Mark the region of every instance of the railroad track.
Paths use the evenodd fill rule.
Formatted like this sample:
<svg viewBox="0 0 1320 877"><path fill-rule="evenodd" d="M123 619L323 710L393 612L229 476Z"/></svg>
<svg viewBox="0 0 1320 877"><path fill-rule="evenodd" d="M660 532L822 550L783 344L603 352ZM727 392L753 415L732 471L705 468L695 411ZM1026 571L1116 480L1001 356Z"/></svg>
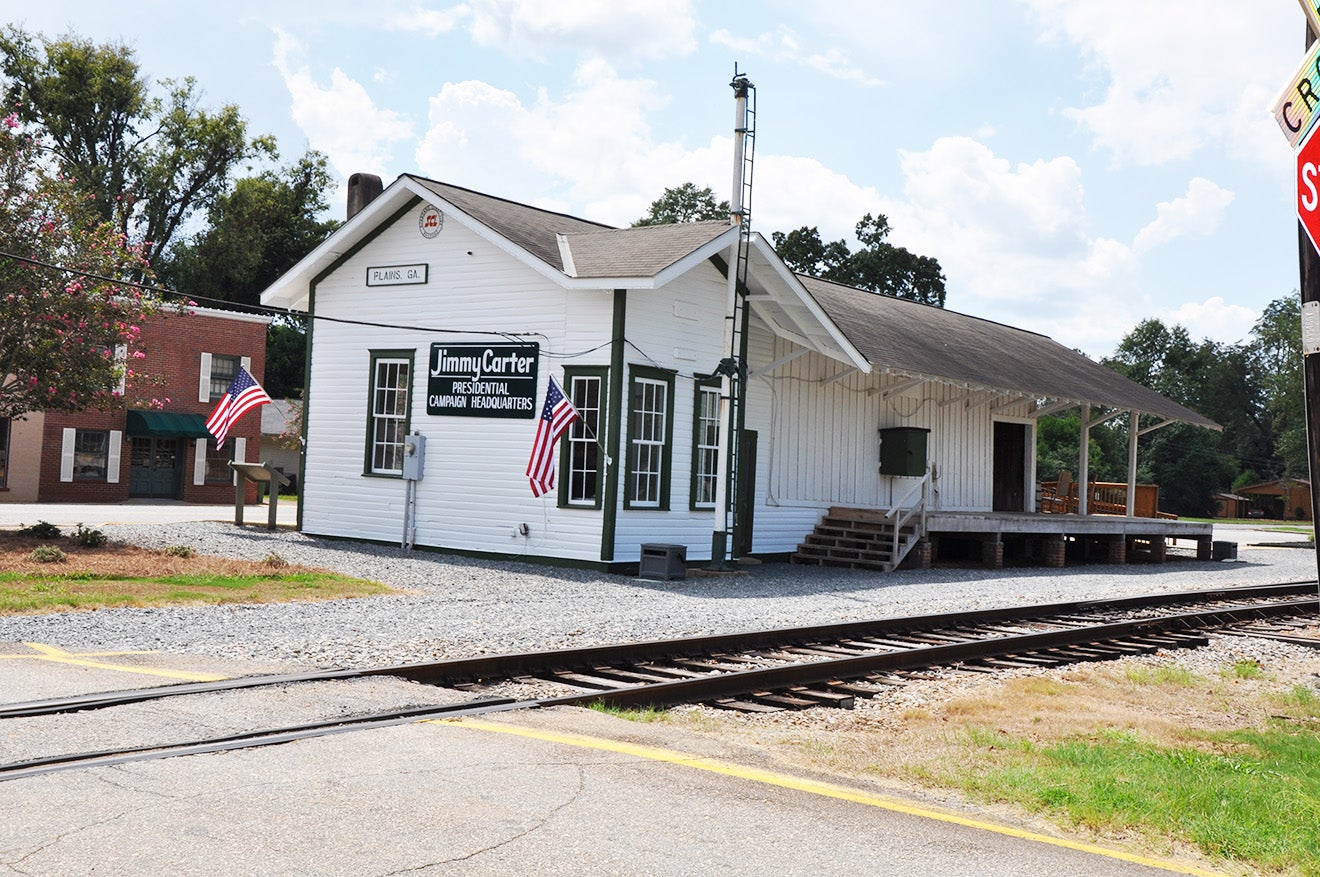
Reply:
<svg viewBox="0 0 1320 877"><path fill-rule="evenodd" d="M971 672L1013 668L1051 666L1205 645L1209 632L1228 631L1318 645L1320 641L1294 635L1289 629L1313 620L1320 610L1315 581L869 621L379 667L251 677L24 702L0 706L0 721L105 709L149 701L258 688L381 676L394 677L463 692L457 703L407 708L198 740L50 756L0 765L0 781L75 768L258 746L430 719L537 707L599 704L622 708L701 703L751 712L827 706L851 709L855 698L874 695L886 685L903 684L906 675L930 667L957 667ZM524 697L491 695L511 687L537 692Z"/></svg>

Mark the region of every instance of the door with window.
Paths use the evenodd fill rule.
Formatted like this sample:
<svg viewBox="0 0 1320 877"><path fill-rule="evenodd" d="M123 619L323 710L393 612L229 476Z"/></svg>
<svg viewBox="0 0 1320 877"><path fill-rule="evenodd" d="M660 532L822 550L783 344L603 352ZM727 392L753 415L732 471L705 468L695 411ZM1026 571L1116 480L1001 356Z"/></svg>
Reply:
<svg viewBox="0 0 1320 877"><path fill-rule="evenodd" d="M179 498L181 494L183 459L181 443L178 438L164 438L145 436L136 436L132 440L129 496L145 498Z"/></svg>

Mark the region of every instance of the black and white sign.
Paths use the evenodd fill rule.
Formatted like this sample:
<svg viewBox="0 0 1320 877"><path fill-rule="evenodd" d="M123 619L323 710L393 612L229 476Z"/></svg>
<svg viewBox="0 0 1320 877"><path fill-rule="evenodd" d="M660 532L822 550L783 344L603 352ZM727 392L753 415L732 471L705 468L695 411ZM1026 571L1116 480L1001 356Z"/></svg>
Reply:
<svg viewBox="0 0 1320 877"><path fill-rule="evenodd" d="M505 345L451 344L433 343L431 347L428 371L427 415L513 418L533 418L536 413L539 343Z"/></svg>
<svg viewBox="0 0 1320 877"><path fill-rule="evenodd" d="M382 266L371 266L367 268L366 283L367 287L403 285L423 285L428 283L429 265L425 263L414 264Z"/></svg>

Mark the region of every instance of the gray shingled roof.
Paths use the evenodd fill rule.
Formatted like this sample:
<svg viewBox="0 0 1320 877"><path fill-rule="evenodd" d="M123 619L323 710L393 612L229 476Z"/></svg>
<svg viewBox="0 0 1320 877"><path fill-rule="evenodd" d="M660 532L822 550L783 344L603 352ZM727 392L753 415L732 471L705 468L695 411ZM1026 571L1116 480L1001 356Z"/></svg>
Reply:
<svg viewBox="0 0 1320 877"><path fill-rule="evenodd" d="M561 272L564 270L556 235L607 230L613 229L609 226L491 196L410 174L404 175L457 207L467 214Z"/></svg>
<svg viewBox="0 0 1320 877"><path fill-rule="evenodd" d="M1043 335L939 308L864 291L799 274L801 282L853 344L875 366L902 373L944 379L975 387L1045 398L1083 402L1139 412L1215 429L1217 423Z"/></svg>
<svg viewBox="0 0 1320 877"><path fill-rule="evenodd" d="M566 239L574 264L573 276L582 278L599 277L652 277L675 262L729 231L731 227L728 222L708 221L567 234Z"/></svg>

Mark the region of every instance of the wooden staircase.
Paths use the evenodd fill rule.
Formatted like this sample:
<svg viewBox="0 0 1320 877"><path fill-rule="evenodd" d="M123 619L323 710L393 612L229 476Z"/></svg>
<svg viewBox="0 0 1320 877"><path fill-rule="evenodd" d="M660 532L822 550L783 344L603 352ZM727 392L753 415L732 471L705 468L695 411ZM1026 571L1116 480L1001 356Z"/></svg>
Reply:
<svg viewBox="0 0 1320 877"><path fill-rule="evenodd" d="M904 522L883 510L831 507L791 558L792 563L848 567L856 569L870 569L888 572L895 568L924 535L920 517L910 517Z"/></svg>

